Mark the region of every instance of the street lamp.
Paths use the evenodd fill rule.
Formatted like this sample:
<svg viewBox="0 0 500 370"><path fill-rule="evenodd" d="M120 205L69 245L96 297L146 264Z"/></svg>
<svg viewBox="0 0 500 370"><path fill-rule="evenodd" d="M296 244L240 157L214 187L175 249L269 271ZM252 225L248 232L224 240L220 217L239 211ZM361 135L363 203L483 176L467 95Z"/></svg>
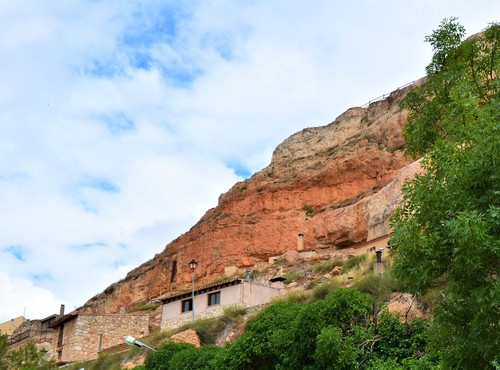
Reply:
<svg viewBox="0 0 500 370"><path fill-rule="evenodd" d="M125 336L124 338L126 343L130 345L135 345L139 347L144 347L152 351L156 352L157 351L153 348L139 341L133 337L131 336Z"/></svg>
<svg viewBox="0 0 500 370"><path fill-rule="evenodd" d="M193 323L195 319L194 304L194 274L198 264L196 260L192 259L189 263L189 266L191 270L192 274L192 302L191 300L192 306L192 319Z"/></svg>

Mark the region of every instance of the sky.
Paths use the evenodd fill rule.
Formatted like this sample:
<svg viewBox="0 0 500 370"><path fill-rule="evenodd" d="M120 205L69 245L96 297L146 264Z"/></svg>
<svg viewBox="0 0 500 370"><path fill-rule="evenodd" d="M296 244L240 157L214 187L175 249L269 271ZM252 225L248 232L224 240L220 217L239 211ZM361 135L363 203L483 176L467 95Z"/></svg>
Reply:
<svg viewBox="0 0 500 370"><path fill-rule="evenodd" d="M274 148L287 137L303 128L328 124L348 108L361 105L423 76L433 50L423 41L444 18L458 17L469 35L481 31L500 14L499 0L312 0L0 0L0 322L22 315L30 319L40 319L59 312L61 303L70 312L136 267L160 253L169 242L190 229L207 210L216 206L219 195L269 164Z"/></svg>

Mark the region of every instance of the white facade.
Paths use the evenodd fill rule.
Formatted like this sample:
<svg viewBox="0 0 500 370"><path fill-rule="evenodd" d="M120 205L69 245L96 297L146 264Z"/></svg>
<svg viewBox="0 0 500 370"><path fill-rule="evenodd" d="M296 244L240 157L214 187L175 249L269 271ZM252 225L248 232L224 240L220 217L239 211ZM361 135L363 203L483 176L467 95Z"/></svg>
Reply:
<svg viewBox="0 0 500 370"><path fill-rule="evenodd" d="M208 285L195 290L194 303L194 308L195 318L208 318L222 316L224 307L234 305L240 305L246 307L250 307L262 305L269 303L272 298L284 294L284 289L267 285L260 283L236 279L231 281ZM174 328L192 320L192 310L185 310L190 307L189 302L185 302L191 300L191 292L185 291L163 299L161 329Z"/></svg>

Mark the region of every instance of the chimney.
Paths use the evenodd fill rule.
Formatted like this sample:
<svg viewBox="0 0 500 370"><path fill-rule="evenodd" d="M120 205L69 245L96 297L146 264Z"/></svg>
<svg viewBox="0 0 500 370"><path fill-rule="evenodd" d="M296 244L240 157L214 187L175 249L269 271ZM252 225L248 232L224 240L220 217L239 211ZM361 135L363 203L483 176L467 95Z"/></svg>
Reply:
<svg viewBox="0 0 500 370"><path fill-rule="evenodd" d="M377 274L383 274L385 269L385 267L383 263L382 262L382 256L383 248L381 248L375 252L376 254L376 262L373 267L374 269L374 273Z"/></svg>
<svg viewBox="0 0 500 370"><path fill-rule="evenodd" d="M304 248L304 238L303 240L304 235L303 233L299 233L298 235L297 248L298 251L302 251Z"/></svg>
<svg viewBox="0 0 500 370"><path fill-rule="evenodd" d="M61 304L60 309L60 316L63 316L64 314L65 309L65 305L63 304Z"/></svg>

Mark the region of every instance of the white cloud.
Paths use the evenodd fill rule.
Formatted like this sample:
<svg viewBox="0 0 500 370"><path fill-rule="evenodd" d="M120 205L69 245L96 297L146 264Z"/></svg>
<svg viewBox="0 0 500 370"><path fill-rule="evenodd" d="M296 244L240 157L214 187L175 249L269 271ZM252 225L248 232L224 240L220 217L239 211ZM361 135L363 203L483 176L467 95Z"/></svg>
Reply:
<svg viewBox="0 0 500 370"><path fill-rule="evenodd" d="M3 271L0 271L0 315L2 322L23 315L33 318L43 318L59 311L60 304L52 292L46 289L35 286L32 281L22 278L12 277Z"/></svg>
<svg viewBox="0 0 500 370"><path fill-rule="evenodd" d="M285 138L304 127L327 124L350 106L360 105L422 75L432 53L423 40L445 17L458 16L471 34L483 29L500 8L496 1L474 1L429 0L414 2L361 0L345 3L326 1L165 1L73 0L42 2L31 0L3 0L0 5L0 243L0 322L24 313L32 319L57 312L61 302L73 309L163 249L164 245L188 229L241 177L236 174L255 172L269 163L273 149Z"/></svg>

